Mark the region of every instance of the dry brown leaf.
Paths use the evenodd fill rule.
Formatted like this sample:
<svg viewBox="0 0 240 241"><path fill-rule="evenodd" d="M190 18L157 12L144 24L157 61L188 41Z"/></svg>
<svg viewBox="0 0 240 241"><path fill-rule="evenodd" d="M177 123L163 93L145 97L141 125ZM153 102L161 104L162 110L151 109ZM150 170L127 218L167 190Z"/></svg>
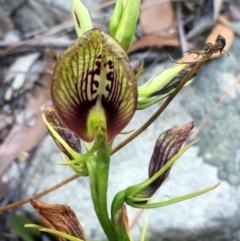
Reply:
<svg viewBox="0 0 240 241"><path fill-rule="evenodd" d="M157 47L167 46L178 47L180 46L180 42L179 39L172 37L168 37L158 36L148 35L135 42L134 43L128 51L128 53L131 53L136 51L142 48L148 47L152 47L159 46ZM190 48L194 48L193 44L192 44L188 42L187 45Z"/></svg>
<svg viewBox="0 0 240 241"><path fill-rule="evenodd" d="M176 25L176 23L175 14L173 9L173 5L171 1L165 2L158 4L156 4L156 0L143 0L142 3L144 6L144 3L146 7L141 10L140 15L140 23L143 31L145 35L156 34L160 34L163 36L169 36L169 32L168 31L172 26Z"/></svg>
<svg viewBox="0 0 240 241"><path fill-rule="evenodd" d="M129 222L128 217L126 205L123 205L121 209L122 215L122 221L124 224L125 229L127 234L130 236Z"/></svg>
<svg viewBox="0 0 240 241"><path fill-rule="evenodd" d="M126 205L124 204L117 212L115 215L113 221L114 226L115 224L115 229L118 229L118 225L119 227L120 225L121 229L125 230L126 233L129 238L130 236L130 231L128 217ZM121 241L123 239L122 235L121 237ZM120 241L120 238L119 239ZM130 238L129 239L130 241Z"/></svg>
<svg viewBox="0 0 240 241"><path fill-rule="evenodd" d="M32 200L31 199L31 203L34 208L38 210L39 217L46 227L49 228L57 230L81 239L86 241L85 236L83 230L78 220L76 215L72 209L68 206L67 205L53 204L48 204L40 201ZM66 239L61 237L56 237L61 241L66 241Z"/></svg>

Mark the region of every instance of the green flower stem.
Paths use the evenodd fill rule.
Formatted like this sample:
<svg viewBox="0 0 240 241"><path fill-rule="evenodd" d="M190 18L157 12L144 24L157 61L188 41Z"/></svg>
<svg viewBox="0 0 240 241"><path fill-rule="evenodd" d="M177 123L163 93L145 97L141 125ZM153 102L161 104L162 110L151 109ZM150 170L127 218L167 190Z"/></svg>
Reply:
<svg viewBox="0 0 240 241"><path fill-rule="evenodd" d="M119 209L122 207L126 199L126 195L125 190L121 190L123 191L118 192L115 196L112 202L111 211L111 217L113 221L114 217Z"/></svg>
<svg viewBox="0 0 240 241"><path fill-rule="evenodd" d="M116 235L113 227L110 221L107 208L107 190L108 186L109 166L111 153L111 149L112 143L106 145L104 142L101 147L98 149L97 154L97 184L98 206L98 218L101 225L105 233L109 240L110 241L116 241ZM101 139L101 136L97 136L97 141Z"/></svg>
<svg viewBox="0 0 240 241"><path fill-rule="evenodd" d="M94 207L95 212L98 217L98 203L97 186L97 175L96 160L92 158L89 158L86 162L86 166L89 174L90 182L91 195Z"/></svg>

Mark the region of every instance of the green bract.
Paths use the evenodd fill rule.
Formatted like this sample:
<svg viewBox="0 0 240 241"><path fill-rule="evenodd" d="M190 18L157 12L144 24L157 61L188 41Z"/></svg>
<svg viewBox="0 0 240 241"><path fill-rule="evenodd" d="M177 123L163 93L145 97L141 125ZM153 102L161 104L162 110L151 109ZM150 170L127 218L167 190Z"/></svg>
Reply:
<svg viewBox="0 0 240 241"><path fill-rule="evenodd" d="M168 97L174 90L178 85L183 77L183 76L189 71L185 69L187 65L181 65L176 67L175 67L164 70L163 72L155 76L149 80L143 85L139 87L138 88L138 99L137 110L141 110L146 108ZM184 86L185 87L189 85L192 81L193 80L189 80Z"/></svg>
<svg viewBox="0 0 240 241"><path fill-rule="evenodd" d="M176 67L167 69L165 70L160 74L156 76L155 76L149 80L143 85L139 87L138 88L138 94L140 98L148 97L154 93L155 92L161 89L165 86L181 71L187 66L185 65L181 65Z"/></svg>
<svg viewBox="0 0 240 241"><path fill-rule="evenodd" d="M135 112L137 103L137 85L135 79L134 72L129 62L127 55L119 43L113 38L99 29L93 29L85 33L68 48L58 60L53 76L51 93L54 106L57 113L64 125L86 142L92 142L97 134L105 135L106 139L106 143L110 142L129 122Z"/></svg>

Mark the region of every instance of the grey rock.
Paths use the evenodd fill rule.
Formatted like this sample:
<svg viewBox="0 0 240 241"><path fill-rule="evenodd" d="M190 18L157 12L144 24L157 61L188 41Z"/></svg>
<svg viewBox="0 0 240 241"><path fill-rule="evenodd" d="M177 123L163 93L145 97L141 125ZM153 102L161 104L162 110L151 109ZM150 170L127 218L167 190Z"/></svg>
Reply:
<svg viewBox="0 0 240 241"><path fill-rule="evenodd" d="M64 1L60 0L56 1L48 0L42 4L40 1L28 0L23 2L12 14L11 18L17 30L21 33L23 37L29 37L34 36L62 22L67 19L71 19L71 1ZM106 26L106 16L108 19L109 15L105 16L99 15L100 9L99 12L91 13L91 15L95 20L95 26L100 27L104 29L101 22L104 21ZM103 0L99 0L97 1L83 1L84 5L90 10L93 9L103 2Z"/></svg>
<svg viewBox="0 0 240 241"><path fill-rule="evenodd" d="M10 5L9 3L9 0L0 0L0 5L3 10L9 15L20 6L21 6L21 4L26 0L19 0L11 1Z"/></svg>
<svg viewBox="0 0 240 241"><path fill-rule="evenodd" d="M26 79L26 74L34 63L38 58L40 55L40 53L33 53L20 57L16 58L12 65L10 66L9 71L5 78L5 82L9 82L12 81L12 86L13 90L18 90L23 87L24 84Z"/></svg>
<svg viewBox="0 0 240 241"><path fill-rule="evenodd" d="M71 12L72 5L71 1L59 0L45 0L45 4L53 8L61 10L61 9L66 11ZM81 0L84 5L89 9L91 9L95 7L100 4L105 2L105 0Z"/></svg>
<svg viewBox="0 0 240 241"><path fill-rule="evenodd" d="M47 26L44 21L44 11L42 16L38 15L35 10L29 2L27 2L24 4L16 10L12 18L15 24L15 26L21 33L25 33L25 32L37 30L39 31L43 31L47 29Z"/></svg>
<svg viewBox="0 0 240 241"><path fill-rule="evenodd" d="M3 39L8 32L12 29L13 25L13 24L7 13L3 10L4 9L0 7L0 39Z"/></svg>
<svg viewBox="0 0 240 241"><path fill-rule="evenodd" d="M14 13L12 18L15 24L15 25L20 32L25 34L29 32L33 34L36 33L47 30L50 27L65 20L68 17L70 17L70 13L67 11L62 10L51 6L51 5L46 4L42 4L36 1L30 0L28 0L17 9Z"/></svg>
<svg viewBox="0 0 240 241"><path fill-rule="evenodd" d="M240 155L239 142L240 138L239 125L240 106L238 100L240 96L240 87L237 85L226 100L217 111L201 132L199 136L201 140L199 143L200 149L199 154L203 157L205 161L219 168L219 177L222 177L233 184L238 185L240 184L239 178L235 178L235 174L239 176L240 166ZM240 50L239 46L240 42L240 38L235 38L234 43L230 51L230 57L224 55L218 60L213 60L206 64L203 69L199 71L194 83L190 86L188 90L190 94L185 97L182 101L183 106L191 115L196 124L199 125L202 119L206 116L219 100L231 83L233 83L237 77L238 73L238 67L240 59L238 54Z"/></svg>

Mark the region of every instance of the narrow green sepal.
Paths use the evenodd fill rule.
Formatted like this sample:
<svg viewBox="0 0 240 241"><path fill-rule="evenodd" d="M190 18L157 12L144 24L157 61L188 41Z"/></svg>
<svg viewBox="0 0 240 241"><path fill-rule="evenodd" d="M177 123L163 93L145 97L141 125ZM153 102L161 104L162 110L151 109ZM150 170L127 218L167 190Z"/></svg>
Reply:
<svg viewBox="0 0 240 241"><path fill-rule="evenodd" d="M121 20L114 36L126 49L130 48L133 42L135 34L138 17L140 8L141 0L126 0L124 4L123 11L121 16Z"/></svg>
<svg viewBox="0 0 240 241"><path fill-rule="evenodd" d="M144 61L142 61L138 69L136 74L135 75L136 81L138 81L143 71L144 65Z"/></svg>
<svg viewBox="0 0 240 241"><path fill-rule="evenodd" d="M134 128L133 130L122 132L119 133L122 135L124 135L132 133L132 132L136 130Z"/></svg>
<svg viewBox="0 0 240 241"><path fill-rule="evenodd" d="M141 233L140 241L146 241L146 232L148 223L148 219L147 216L145 218L143 227Z"/></svg>
<svg viewBox="0 0 240 241"><path fill-rule="evenodd" d="M88 171L85 166L81 166L79 169L79 166L76 166L76 167L72 165L73 166L68 166L79 176L86 176L90 175L88 173ZM66 163L67 162L69 161L69 158L63 153L62 152L62 156Z"/></svg>
<svg viewBox="0 0 240 241"><path fill-rule="evenodd" d="M175 198L169 199L171 200L155 203L140 204L136 203L136 201L138 202L140 201L139 198L136 200L133 199L135 198L132 198L130 204L127 200L126 203L129 205L136 208L147 209L157 208L173 204L190 199L198 196L208 192L214 189L220 185L220 182L213 186L202 190L185 195ZM143 199L142 201L144 201Z"/></svg>
<svg viewBox="0 0 240 241"><path fill-rule="evenodd" d="M118 27L121 20L122 15L123 11L123 0L117 0L115 6L112 16L110 17L109 24L109 33L114 37Z"/></svg>
<svg viewBox="0 0 240 241"><path fill-rule="evenodd" d="M72 12L74 23L75 28L78 38L84 33L92 29L93 27L90 15L86 7L82 4L81 0L72 0Z"/></svg>
<svg viewBox="0 0 240 241"><path fill-rule="evenodd" d="M24 226L24 227L29 228L34 228L39 230L40 231L56 235L64 238L71 241L84 241L84 240L77 238L73 236L57 230L53 229L46 228L42 226L33 224L27 224L25 225Z"/></svg>
<svg viewBox="0 0 240 241"><path fill-rule="evenodd" d="M90 157L100 148L101 148L102 145L105 140L105 138L103 135L100 139L99 137L98 140L94 142L94 144L90 150L86 153L75 159L70 161L63 162L57 163L60 165L65 165L69 166L76 165L81 165L85 166L85 163L88 159Z"/></svg>

